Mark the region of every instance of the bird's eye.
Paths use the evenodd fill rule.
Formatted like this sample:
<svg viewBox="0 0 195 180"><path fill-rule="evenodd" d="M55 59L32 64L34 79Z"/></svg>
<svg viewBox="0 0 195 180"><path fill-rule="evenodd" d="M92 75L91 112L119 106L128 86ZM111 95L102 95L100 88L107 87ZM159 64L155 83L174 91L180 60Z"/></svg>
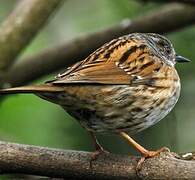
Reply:
<svg viewBox="0 0 195 180"><path fill-rule="evenodd" d="M166 45L164 41L160 40L161 41L158 41L159 46L163 47L163 49Z"/></svg>
<svg viewBox="0 0 195 180"><path fill-rule="evenodd" d="M166 53L169 54L171 53L171 50L168 48L166 48Z"/></svg>
<svg viewBox="0 0 195 180"><path fill-rule="evenodd" d="M165 52L168 54L172 53L171 52L171 50L169 46L165 41L161 40L158 42L159 47Z"/></svg>

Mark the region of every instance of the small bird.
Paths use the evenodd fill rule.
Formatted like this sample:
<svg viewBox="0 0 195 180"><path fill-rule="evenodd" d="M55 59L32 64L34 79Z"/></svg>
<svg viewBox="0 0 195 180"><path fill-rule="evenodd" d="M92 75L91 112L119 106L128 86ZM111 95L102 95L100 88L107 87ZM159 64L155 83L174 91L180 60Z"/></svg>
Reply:
<svg viewBox="0 0 195 180"><path fill-rule="evenodd" d="M63 73L56 76L54 80L48 81L45 84L10 88L0 90L0 94L19 93L34 93L41 98L59 105L71 115L76 118L81 125L91 134L95 145L95 156L104 151L104 150L97 140L94 133L113 133L118 134L127 140L129 144L133 145L142 155L143 159L158 155L165 148L155 151L150 151L146 149L133 140L128 134L132 135L141 131L155 124L165 117L172 109L178 100L180 93L180 80L175 67L176 62L188 62L189 60L176 54L174 49L170 41L162 35L151 33L133 33L113 40L105 44L95 51L82 61L78 62L70 67Z"/></svg>

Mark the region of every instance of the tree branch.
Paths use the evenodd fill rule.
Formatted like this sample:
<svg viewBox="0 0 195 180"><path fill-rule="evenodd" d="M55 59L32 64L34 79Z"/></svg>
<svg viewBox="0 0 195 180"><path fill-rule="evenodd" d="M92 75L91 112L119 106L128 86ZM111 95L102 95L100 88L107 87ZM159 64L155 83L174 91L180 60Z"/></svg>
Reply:
<svg viewBox="0 0 195 180"><path fill-rule="evenodd" d="M101 45L106 42L112 39L120 36L126 34L134 32L148 32L165 33L177 30L193 24L195 23L195 9L192 7L175 3L167 5L142 17L137 18L131 21L130 20L126 20L119 24L113 27L88 35L77 38L70 42L51 48L45 50L38 54L25 59L19 63L15 64L10 70L3 78L3 80L13 86L17 86L22 85L38 78L49 73L51 73L69 65L75 62L83 59L89 55L93 51Z"/></svg>
<svg viewBox="0 0 195 180"><path fill-rule="evenodd" d="M191 4L195 4L195 0L141 0L139 1L145 2L146 2L146 3L151 1L155 2L159 3L157 2L168 3L173 2L184 3Z"/></svg>
<svg viewBox="0 0 195 180"><path fill-rule="evenodd" d="M100 155L97 160L93 161L90 167L91 153L87 152L73 151L67 151L26 145L16 144L12 143L0 142L0 174L15 173L29 174L52 177L70 178L85 179L94 179L94 177L97 179L136 179L140 178L147 179L180 179L195 179L195 161L191 160L190 161L182 160L178 159L174 157L174 153L161 153L161 155L157 157L146 160L143 165L140 172L137 174L135 170L139 157L108 154Z"/></svg>
<svg viewBox="0 0 195 180"><path fill-rule="evenodd" d="M1 71L6 69L14 62L16 58L19 54L24 48L32 39L45 23L50 15L62 1L63 0L53 0L48 3L48 0L23 0L19 2L14 10L7 18L0 27L0 69Z"/></svg>

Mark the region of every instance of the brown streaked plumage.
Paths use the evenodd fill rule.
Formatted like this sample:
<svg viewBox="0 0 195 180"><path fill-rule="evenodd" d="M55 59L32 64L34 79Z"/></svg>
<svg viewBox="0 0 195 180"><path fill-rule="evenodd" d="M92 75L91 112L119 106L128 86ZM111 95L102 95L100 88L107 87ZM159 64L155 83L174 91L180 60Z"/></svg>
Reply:
<svg viewBox="0 0 195 180"><path fill-rule="evenodd" d="M48 101L58 104L79 121L81 125L90 132L95 141L95 146L97 151L103 150L95 138L93 132L107 132L118 133L134 146L142 153L144 157L151 157L157 154L161 151L148 151L138 144L125 133L126 132L133 134L143 130L155 124L167 115L175 105L179 97L180 91L180 79L174 66L177 61L183 62L188 60L176 54L169 40L160 35L150 33L146 34L142 33L135 33L115 39L104 45L98 49L84 60L77 63L67 69L64 73L60 74L53 80L49 81L42 85L19 87L0 90L0 94L13 93L33 93Z"/></svg>

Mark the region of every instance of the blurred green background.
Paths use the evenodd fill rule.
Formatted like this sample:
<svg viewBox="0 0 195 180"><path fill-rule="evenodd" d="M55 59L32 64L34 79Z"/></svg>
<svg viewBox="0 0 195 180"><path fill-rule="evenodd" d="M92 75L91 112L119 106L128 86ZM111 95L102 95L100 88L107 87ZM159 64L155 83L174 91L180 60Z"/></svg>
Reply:
<svg viewBox="0 0 195 180"><path fill-rule="evenodd" d="M12 142L46 146L58 148L91 151L93 150L91 140L86 131L72 118L63 110L58 106L45 101L33 95L11 95L4 100L0 105L0 139ZM93 32L118 23L127 18L131 18L142 15L148 11L161 6L153 3L144 4L128 0L98 0L70 0L65 2L59 10L52 17L50 21L23 53L22 56L27 56L38 52L47 47L51 47L60 43L65 42L86 33ZM134 136L136 140L149 149L156 149L165 146L176 152L185 152L195 150L195 123L194 119L195 109L195 80L194 76L195 62L195 55L194 51L195 45L195 28L193 26L179 31L167 35L173 43L177 52L182 55L187 57L192 60L190 64L177 64L177 68L181 78L182 86L181 96L175 108L166 118L156 125ZM118 153L134 154L136 152L131 148L122 140L118 136L114 137L109 135L98 135L98 138L105 148L111 152ZM10 12L15 5L16 0L0 0L0 19L1 23ZM49 76L36 82L37 83L48 79L52 76Z"/></svg>

